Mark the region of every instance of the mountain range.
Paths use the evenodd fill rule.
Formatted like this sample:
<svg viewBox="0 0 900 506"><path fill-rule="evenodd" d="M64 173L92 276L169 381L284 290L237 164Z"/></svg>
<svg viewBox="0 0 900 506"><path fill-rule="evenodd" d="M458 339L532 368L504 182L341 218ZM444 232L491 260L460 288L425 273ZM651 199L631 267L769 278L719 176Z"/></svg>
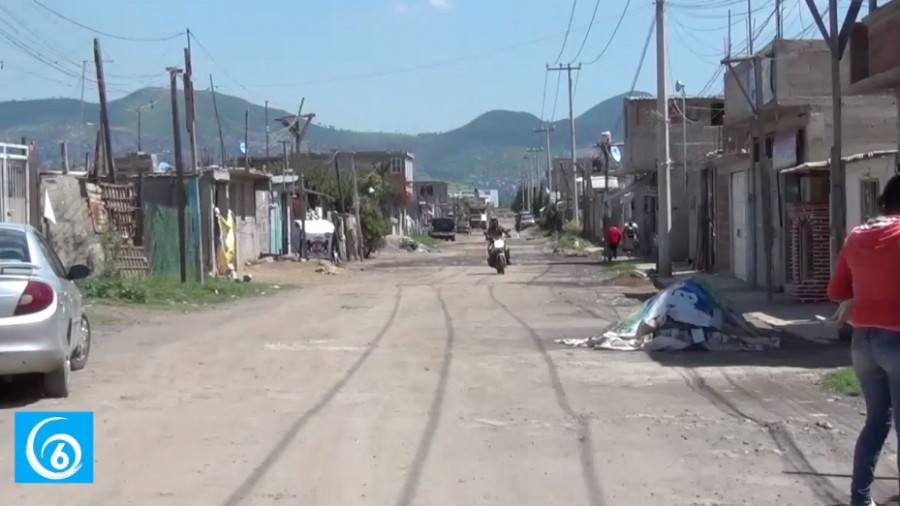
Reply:
<svg viewBox="0 0 900 506"><path fill-rule="evenodd" d="M527 147L544 147L545 139L532 131L541 125L541 119L529 113L494 109L455 129L445 132L412 135L380 132L361 132L334 128L314 121L305 137L303 149L315 151L346 150L403 150L413 152L416 158L416 179L435 178L467 186L491 186L508 187L515 184L519 173L528 164L523 158ZM99 105L66 98L0 102L0 138L17 143L24 135L37 143L38 163L43 167L60 167L59 142L67 142L71 167L82 165L86 153L92 153L99 119ZM159 153L161 160L172 162L172 120L170 91L165 88L145 88L108 103L114 153L119 154L137 150L139 134L142 151ZM195 101L198 152L202 158L219 161L220 146L216 115L217 107L227 158L239 155L239 147L244 138L246 112L248 119L248 138L251 154L262 154L265 150L265 108L237 97L216 93L214 97L212 92L196 90ZM603 130L612 131L615 138L622 138L622 123L619 119L623 106L623 94L604 100L576 118L577 146L589 147ZM270 129L269 148L274 155L281 152L281 141L291 138L274 119L296 113L269 108ZM554 155L564 155L569 152L568 120L554 121L551 148ZM184 96L180 94L177 100L183 129ZM638 91L635 96L647 95Z"/></svg>

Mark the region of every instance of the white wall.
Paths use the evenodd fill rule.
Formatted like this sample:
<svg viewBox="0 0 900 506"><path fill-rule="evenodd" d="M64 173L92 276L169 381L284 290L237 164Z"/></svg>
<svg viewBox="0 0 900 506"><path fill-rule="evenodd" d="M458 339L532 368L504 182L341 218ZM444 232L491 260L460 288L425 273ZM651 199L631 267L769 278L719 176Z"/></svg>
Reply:
<svg viewBox="0 0 900 506"><path fill-rule="evenodd" d="M846 196L847 214L846 225L848 230L862 223L861 208L861 182L868 179L876 179L880 180L879 191L883 191L886 182L894 175L896 163L894 157L875 158L858 162L846 163Z"/></svg>

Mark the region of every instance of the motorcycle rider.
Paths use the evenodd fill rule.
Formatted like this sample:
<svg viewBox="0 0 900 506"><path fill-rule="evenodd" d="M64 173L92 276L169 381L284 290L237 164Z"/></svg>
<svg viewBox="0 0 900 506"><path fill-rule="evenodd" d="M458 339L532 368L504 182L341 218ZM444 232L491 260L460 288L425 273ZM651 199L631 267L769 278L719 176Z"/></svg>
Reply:
<svg viewBox="0 0 900 506"><path fill-rule="evenodd" d="M506 229L499 225L499 220L495 217L491 218L489 226L485 234L488 240L492 242L503 237L510 237L510 233L508 229ZM511 265L510 258L510 251L508 246L505 246L504 251L505 259L507 265ZM489 243L489 250L491 245Z"/></svg>

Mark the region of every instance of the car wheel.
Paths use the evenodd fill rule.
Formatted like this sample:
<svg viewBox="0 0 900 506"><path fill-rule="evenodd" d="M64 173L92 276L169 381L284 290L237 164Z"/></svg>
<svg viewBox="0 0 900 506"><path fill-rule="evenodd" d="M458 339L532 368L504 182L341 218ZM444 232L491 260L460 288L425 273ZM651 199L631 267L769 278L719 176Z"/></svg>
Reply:
<svg viewBox="0 0 900 506"><path fill-rule="evenodd" d="M69 394L69 384L71 368L71 361L67 358L61 367L51 372L44 375L43 380L44 391L47 396L53 398L66 398Z"/></svg>
<svg viewBox="0 0 900 506"><path fill-rule="evenodd" d="M81 324L79 328L80 341L72 355L71 362L71 369L74 371L82 370L86 365L90 353L92 337L90 323L87 316L83 315L81 320Z"/></svg>

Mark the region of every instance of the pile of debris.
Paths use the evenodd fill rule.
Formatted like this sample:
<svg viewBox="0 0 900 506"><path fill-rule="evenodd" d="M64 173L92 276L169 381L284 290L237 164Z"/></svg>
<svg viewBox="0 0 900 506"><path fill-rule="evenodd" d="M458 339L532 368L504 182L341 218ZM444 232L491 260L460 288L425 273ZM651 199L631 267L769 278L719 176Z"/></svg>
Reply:
<svg viewBox="0 0 900 506"><path fill-rule="evenodd" d="M713 290L697 277L677 282L652 297L627 318L611 327L600 335L586 338L555 340L568 346L625 351L647 350L652 351L704 350L723 351L760 351L780 348L780 338L772 336L764 336L721 298L716 296Z"/></svg>

